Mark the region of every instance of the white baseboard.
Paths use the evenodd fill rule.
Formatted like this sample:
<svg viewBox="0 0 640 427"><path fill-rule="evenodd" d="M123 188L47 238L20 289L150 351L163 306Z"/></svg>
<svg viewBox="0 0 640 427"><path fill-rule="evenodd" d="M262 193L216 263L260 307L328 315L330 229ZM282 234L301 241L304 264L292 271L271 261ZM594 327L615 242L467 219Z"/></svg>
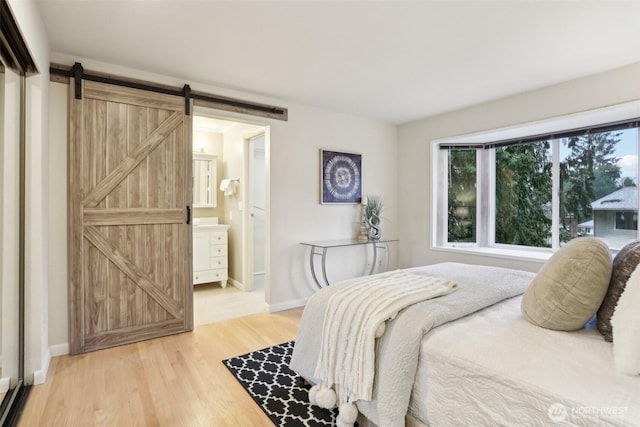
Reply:
<svg viewBox="0 0 640 427"><path fill-rule="evenodd" d="M246 289L244 283L238 281L232 278L229 278L228 281L229 284L234 287L242 291L245 291Z"/></svg>
<svg viewBox="0 0 640 427"><path fill-rule="evenodd" d="M9 390L10 382L10 378L8 377L2 377L4 378L0 378L0 393L5 393Z"/></svg>
<svg viewBox="0 0 640 427"><path fill-rule="evenodd" d="M272 304L264 303L264 310L267 312L276 312L304 306L309 298L304 298L302 299L294 300L283 302L284 303ZM55 357L69 354L69 343L61 343L59 344L51 345L49 348L49 357ZM229 279L229 283L233 286L243 290L242 288L243 284L233 279ZM47 370L50 361L49 359L47 362ZM33 381L36 381L35 377ZM45 374L44 378L46 378Z"/></svg>
<svg viewBox="0 0 640 427"><path fill-rule="evenodd" d="M281 303L273 304L267 304L265 301L265 310L270 313L287 310L289 309L301 307L305 305L308 299L307 297L302 299L286 301Z"/></svg>
<svg viewBox="0 0 640 427"><path fill-rule="evenodd" d="M42 370L36 370L33 375L33 385L44 384L46 380L47 374L49 368L51 357L51 352L48 348L46 349Z"/></svg>
<svg viewBox="0 0 640 427"><path fill-rule="evenodd" d="M51 356L51 357L55 357L63 355L68 355L69 353L69 343L60 343L62 344L58 344L50 346L49 349Z"/></svg>

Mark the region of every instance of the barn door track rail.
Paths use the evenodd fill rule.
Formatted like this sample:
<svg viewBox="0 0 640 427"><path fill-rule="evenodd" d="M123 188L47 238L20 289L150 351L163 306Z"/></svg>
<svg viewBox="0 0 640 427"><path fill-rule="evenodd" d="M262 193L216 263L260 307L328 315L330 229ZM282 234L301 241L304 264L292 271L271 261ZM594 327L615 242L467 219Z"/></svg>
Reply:
<svg viewBox="0 0 640 427"><path fill-rule="evenodd" d="M52 63L50 69L51 81L70 84L73 77L75 88L75 99L82 99L82 89L81 80L110 84L159 93L182 97L185 99L185 115L191 115L191 99L194 105L223 110L286 121L288 120L288 109L280 107L217 95L204 92L192 91L190 85L186 84L181 88L165 85L92 71L85 71L81 63L76 62L72 67Z"/></svg>

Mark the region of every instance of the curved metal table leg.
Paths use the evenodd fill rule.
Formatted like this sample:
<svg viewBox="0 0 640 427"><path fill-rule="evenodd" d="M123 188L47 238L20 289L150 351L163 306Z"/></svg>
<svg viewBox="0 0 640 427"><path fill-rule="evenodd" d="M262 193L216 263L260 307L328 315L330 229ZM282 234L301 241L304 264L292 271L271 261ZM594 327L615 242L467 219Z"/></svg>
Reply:
<svg viewBox="0 0 640 427"><path fill-rule="evenodd" d="M368 246L367 244L363 244L362 246L364 250L364 260L362 274L360 275L364 276L368 274L369 269L367 265L367 260L369 255L368 252Z"/></svg>
<svg viewBox="0 0 640 427"><path fill-rule="evenodd" d="M310 267L313 278L318 288L322 289L321 288L330 284L327 277L326 268L326 259L327 247L323 248L321 253L316 252L317 249L320 249L316 246L312 246L310 253ZM324 280L324 285L320 283L316 274L314 260L314 256L321 256L322 273Z"/></svg>
<svg viewBox="0 0 640 427"><path fill-rule="evenodd" d="M385 253L385 271L388 271L389 265L389 252L388 243L386 242L384 243Z"/></svg>
<svg viewBox="0 0 640 427"><path fill-rule="evenodd" d="M372 243L373 247L373 258L371 266L369 273L369 275L373 274L373 272L374 272L377 260L377 244L374 240Z"/></svg>
<svg viewBox="0 0 640 427"><path fill-rule="evenodd" d="M329 281L327 277L326 268L326 261L327 247L323 248L322 257L322 272L324 280L324 283L327 285L325 286L329 286Z"/></svg>
<svg viewBox="0 0 640 427"><path fill-rule="evenodd" d="M384 272L388 271L389 265L389 254L388 243L384 241L381 245L379 242L373 242L373 259L371 267L369 271L369 275L374 273L378 255L378 249L384 249L385 253L385 261Z"/></svg>

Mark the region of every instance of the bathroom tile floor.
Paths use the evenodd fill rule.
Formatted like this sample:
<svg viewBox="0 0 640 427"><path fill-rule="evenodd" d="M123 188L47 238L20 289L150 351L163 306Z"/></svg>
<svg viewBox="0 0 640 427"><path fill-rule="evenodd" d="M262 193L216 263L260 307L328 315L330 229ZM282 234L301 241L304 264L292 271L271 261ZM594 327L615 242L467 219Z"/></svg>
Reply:
<svg viewBox="0 0 640 427"><path fill-rule="evenodd" d="M256 275L254 278L254 290L251 292L244 292L234 287L229 284L226 288L221 288L220 283L216 282L209 284L203 284L194 286L194 327L197 326L240 317L258 313L265 311L265 296L263 279L264 275Z"/></svg>

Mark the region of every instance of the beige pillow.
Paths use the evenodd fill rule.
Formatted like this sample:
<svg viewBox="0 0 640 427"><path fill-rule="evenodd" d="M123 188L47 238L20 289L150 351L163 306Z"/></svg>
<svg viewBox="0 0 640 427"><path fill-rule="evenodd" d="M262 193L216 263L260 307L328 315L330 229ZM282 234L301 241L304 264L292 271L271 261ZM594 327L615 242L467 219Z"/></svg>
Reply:
<svg viewBox="0 0 640 427"><path fill-rule="evenodd" d="M640 262L640 241L634 241L624 246L616 255L613 261L613 269L612 274L606 295L597 313L597 326L606 341L612 342L612 324L611 320L620 297L624 291L627 281Z"/></svg>
<svg viewBox="0 0 640 427"><path fill-rule="evenodd" d="M523 297L521 308L524 318L535 325L550 329L568 331L581 329L593 316L600 306L607 291L612 271L612 261L607 245L599 239L588 237L573 239L550 257L530 285Z"/></svg>

